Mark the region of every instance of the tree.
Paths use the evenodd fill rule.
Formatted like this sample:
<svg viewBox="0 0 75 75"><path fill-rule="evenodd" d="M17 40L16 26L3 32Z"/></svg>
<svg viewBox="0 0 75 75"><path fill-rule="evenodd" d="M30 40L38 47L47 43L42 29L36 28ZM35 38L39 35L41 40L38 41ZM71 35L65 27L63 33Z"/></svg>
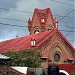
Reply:
<svg viewBox="0 0 75 75"><path fill-rule="evenodd" d="M7 61L7 65L12 66L25 66L33 68L38 67L42 66L41 65L41 61L40 56L41 58L41 53L39 52L35 49L30 49L26 50L17 52L16 51L12 52L7 52L7 54L6 55L10 57L11 59L12 57L12 60L8 62Z"/></svg>
<svg viewBox="0 0 75 75"><path fill-rule="evenodd" d="M75 72L74 72L69 75L75 75Z"/></svg>

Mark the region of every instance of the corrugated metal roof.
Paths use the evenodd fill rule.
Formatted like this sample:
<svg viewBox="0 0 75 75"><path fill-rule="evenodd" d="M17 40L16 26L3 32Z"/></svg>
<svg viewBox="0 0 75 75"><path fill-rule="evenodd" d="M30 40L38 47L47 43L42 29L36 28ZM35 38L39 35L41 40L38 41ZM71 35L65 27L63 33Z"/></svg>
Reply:
<svg viewBox="0 0 75 75"><path fill-rule="evenodd" d="M9 59L11 58L4 55L0 54L0 59Z"/></svg>

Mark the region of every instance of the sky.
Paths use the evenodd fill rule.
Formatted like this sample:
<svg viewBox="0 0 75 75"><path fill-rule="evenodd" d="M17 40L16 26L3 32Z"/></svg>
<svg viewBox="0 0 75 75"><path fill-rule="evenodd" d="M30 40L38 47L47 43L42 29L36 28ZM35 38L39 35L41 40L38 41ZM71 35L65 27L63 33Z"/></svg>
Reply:
<svg viewBox="0 0 75 75"><path fill-rule="evenodd" d="M27 22L29 18L33 19L32 18L34 10L34 8L44 9L46 8L50 8L54 17L56 17L58 21L58 28L63 34L70 42L74 47L75 43L75 31L74 33L75 29L75 25L74 20L75 16L74 11L75 13L74 8L75 10L74 6L75 8L74 3L75 5L74 0L0 0L0 42L3 41L8 40L14 38L16 38L17 34L19 38L20 37L29 35L28 26L27 28L28 24Z"/></svg>

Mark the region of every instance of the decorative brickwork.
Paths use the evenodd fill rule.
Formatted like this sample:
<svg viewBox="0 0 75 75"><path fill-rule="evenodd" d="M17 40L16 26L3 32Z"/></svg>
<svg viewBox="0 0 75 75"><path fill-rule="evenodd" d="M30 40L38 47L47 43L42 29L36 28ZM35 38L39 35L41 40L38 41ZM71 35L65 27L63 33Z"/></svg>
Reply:
<svg viewBox="0 0 75 75"><path fill-rule="evenodd" d="M29 17L28 24L28 28L30 32L30 34L36 34L34 33L37 29L39 32L44 32L45 30L49 30L48 31L53 29L54 27L55 29L55 21L49 8L43 9L44 10L40 9L35 8L34 13L31 21Z"/></svg>

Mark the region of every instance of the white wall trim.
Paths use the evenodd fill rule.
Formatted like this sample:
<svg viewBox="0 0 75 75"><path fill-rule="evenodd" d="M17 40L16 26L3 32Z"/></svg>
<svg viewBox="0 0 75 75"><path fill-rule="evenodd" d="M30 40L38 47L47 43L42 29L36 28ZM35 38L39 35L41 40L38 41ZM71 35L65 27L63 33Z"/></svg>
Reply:
<svg viewBox="0 0 75 75"><path fill-rule="evenodd" d="M59 70L59 72L61 72L67 75L69 75L68 72L67 72L64 70Z"/></svg>

